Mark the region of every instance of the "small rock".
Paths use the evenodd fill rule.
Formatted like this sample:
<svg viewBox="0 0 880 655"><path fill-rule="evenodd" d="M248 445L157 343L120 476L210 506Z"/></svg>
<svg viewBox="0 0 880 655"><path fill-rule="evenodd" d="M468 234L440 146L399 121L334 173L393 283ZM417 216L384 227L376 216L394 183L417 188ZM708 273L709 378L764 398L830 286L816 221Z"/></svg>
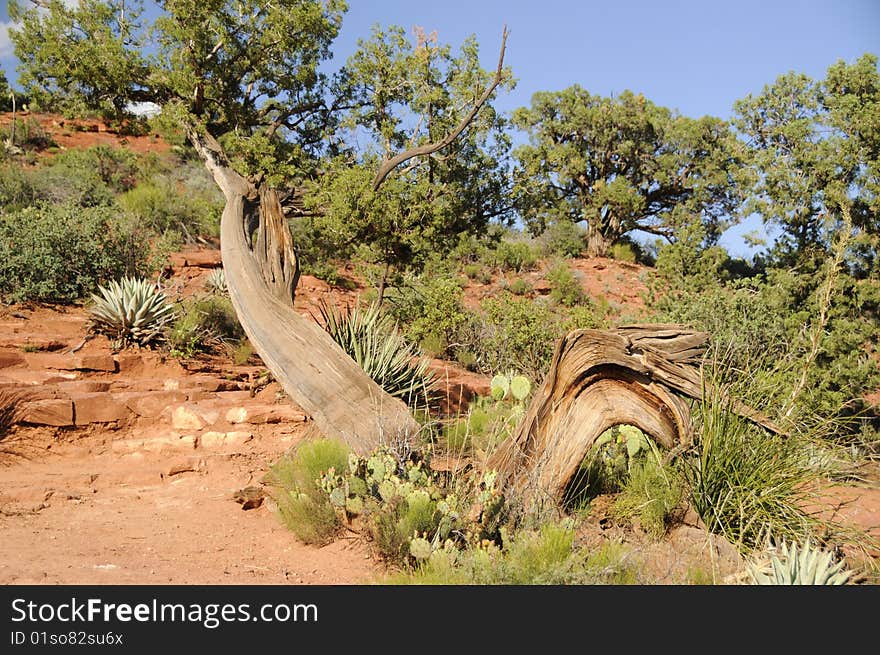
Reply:
<svg viewBox="0 0 880 655"><path fill-rule="evenodd" d="M237 503L241 504L243 510L254 509L261 506L265 497L265 492L259 487L253 486L249 486L235 492L233 498Z"/></svg>
<svg viewBox="0 0 880 655"><path fill-rule="evenodd" d="M180 405L173 410L172 415L172 428L180 430L201 430L206 424L202 417L190 406L184 405Z"/></svg>

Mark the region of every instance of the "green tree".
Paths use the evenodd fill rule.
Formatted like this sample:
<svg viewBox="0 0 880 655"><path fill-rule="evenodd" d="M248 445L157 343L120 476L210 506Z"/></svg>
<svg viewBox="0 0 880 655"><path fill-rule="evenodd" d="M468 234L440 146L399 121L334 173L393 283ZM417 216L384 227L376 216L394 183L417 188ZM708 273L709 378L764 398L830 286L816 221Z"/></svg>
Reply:
<svg viewBox="0 0 880 655"><path fill-rule="evenodd" d="M9 14L19 27L10 33L22 66L21 81L39 102L74 111L97 111L127 120L133 101L150 101L160 105L162 120L182 130L224 194L226 204L221 220L221 248L231 300L249 339L277 379L327 436L343 439L357 452L369 452L385 437L414 434L419 428L403 403L384 393L319 326L292 309L299 272L294 246L277 188L313 173L322 151L335 149L327 136L346 98L344 80L332 80L319 70L339 29L346 4L341 0L165 0L154 3L149 13L138 0L83 0L69 7L60 0L42 0L28 8L12 0ZM501 82L500 72L476 99L469 113L439 141L407 149L383 161L372 185L376 188L401 164L440 151L461 135Z"/></svg>
<svg viewBox="0 0 880 655"><path fill-rule="evenodd" d="M307 203L316 211L307 221L319 240L338 257L358 256L381 267L378 288L380 302L391 273L413 267L419 269L429 256L442 256L452 250L461 234L483 234L490 219L502 220L512 212L506 193L508 176L502 162L510 146L503 118L487 103L470 122L467 130L440 152L413 160L395 177L377 185L377 171L403 149L423 147L439 141L456 128L493 78L480 66L476 39L467 39L456 57L448 46L437 45L437 37L416 29L414 43L407 39L403 28L393 27L383 30L377 27L346 64L344 74L353 106L343 117L342 126L356 132L359 139L368 141L366 147L348 147L316 182ZM511 79L508 71L502 72L506 82Z"/></svg>
<svg viewBox="0 0 880 655"><path fill-rule="evenodd" d="M845 195L851 200L853 227L858 231L856 249L852 251L863 270L877 270L877 235L880 231L880 81L876 56L867 54L850 66L841 61L830 67L825 80L817 82L803 74L791 72L781 76L756 96L750 95L735 104L735 124L744 136L752 153L755 183L746 210L759 214L765 222L780 231L772 250L774 261L781 265L795 265L816 257L822 258L841 227L841 215L833 198Z"/></svg>
<svg viewBox="0 0 880 655"><path fill-rule="evenodd" d="M576 85L559 92L540 92L533 95L531 107L515 110L512 124L528 132L530 143L514 150L518 207L532 230L539 233L552 220L587 221L586 251L589 256L605 255L612 244L633 230L642 230L672 240L680 226L700 219L708 239L716 239L739 208L745 151L726 122L708 116L698 119L688 118L646 100L642 95L626 91L614 99L593 95Z"/></svg>

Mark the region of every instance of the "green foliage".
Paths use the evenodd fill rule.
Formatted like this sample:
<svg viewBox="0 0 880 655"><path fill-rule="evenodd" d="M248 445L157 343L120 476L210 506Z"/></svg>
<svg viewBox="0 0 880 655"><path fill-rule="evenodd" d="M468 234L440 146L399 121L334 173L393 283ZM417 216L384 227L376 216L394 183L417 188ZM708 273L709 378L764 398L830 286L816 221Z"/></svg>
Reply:
<svg viewBox="0 0 880 655"><path fill-rule="evenodd" d="M745 149L726 122L709 116L694 120L653 104L641 95L626 90L613 98L595 96L576 85L559 92L540 92L533 94L531 107L515 110L512 124L528 132L531 141L513 151L517 161L514 193L518 208L534 233L539 233L548 222L570 220L588 222L587 249L589 255L605 255L614 242L635 229L649 227L653 233L672 234L683 224L700 220L712 235L719 234L728 216L735 216L741 201L741 186L744 176Z"/></svg>
<svg viewBox="0 0 880 655"><path fill-rule="evenodd" d="M794 541L788 545L784 539L777 552L777 548L769 548L763 559L749 562L748 571L751 583L756 585L846 585L852 575L852 571L846 569L843 561L835 561L833 553L824 551L809 540L802 544Z"/></svg>
<svg viewBox="0 0 880 655"><path fill-rule="evenodd" d="M609 544L589 553L577 547L573 527L565 521L545 524L539 530L519 532L503 549L491 543L462 551L438 550L413 570L391 576L387 582L398 584L482 584L503 585L634 584L636 579L635 571L626 564L626 551L615 544Z"/></svg>
<svg viewBox="0 0 880 655"><path fill-rule="evenodd" d="M611 510L613 515L619 519L630 520L637 518L642 528L656 539L662 538L667 532L674 510L678 508L684 495L676 473L670 468L664 467L657 456L648 456L631 465L628 477L621 492L615 500Z"/></svg>
<svg viewBox="0 0 880 655"><path fill-rule="evenodd" d="M219 220L222 208L222 203L215 193L197 192L162 176L157 176L146 182L140 184L120 196L117 201L122 210L133 217L150 230L158 234L170 232L181 234L186 242L194 242L198 236L219 235Z"/></svg>
<svg viewBox="0 0 880 655"><path fill-rule="evenodd" d="M228 288L224 269L221 267L212 270L205 279L205 287L208 292L215 294L228 294Z"/></svg>
<svg viewBox="0 0 880 655"><path fill-rule="evenodd" d="M495 371L512 369L521 371L533 379L540 379L550 360L557 340L561 335L561 321L546 305L506 293L498 297L488 299L481 304L484 314L477 342L481 370Z"/></svg>
<svg viewBox="0 0 880 655"><path fill-rule="evenodd" d="M543 257L573 258L580 256L584 249L585 230L580 227L578 223L567 220L551 221L537 238Z"/></svg>
<svg viewBox="0 0 880 655"><path fill-rule="evenodd" d="M598 437L564 491L562 505L574 509L586 507L592 499L601 494L617 493L625 489L633 471L641 469L644 477L653 473L652 467L656 468L659 458L647 436L635 426L625 425L617 425L605 431ZM636 493L638 488L634 487L633 492Z"/></svg>
<svg viewBox="0 0 880 655"><path fill-rule="evenodd" d="M876 218L880 185L880 139L876 126L877 111L880 106L880 77L875 54L865 54L852 65L840 61L829 68L825 80L815 82L805 75L793 72L782 75L757 96L750 95L735 104L736 126L748 140L755 173L747 210L761 215L765 222L781 229L781 234L772 248L771 257L782 266L795 265L812 256L816 249L827 250L834 234L842 228L835 207L844 189L853 206L853 225L865 236L878 233ZM876 264L877 250L868 248L862 263L869 268Z"/></svg>
<svg viewBox="0 0 880 655"><path fill-rule="evenodd" d="M580 282L575 275L564 261L558 261L549 270L546 276L551 285L550 297L556 302L567 307L572 307L583 304L588 301L586 295Z"/></svg>
<svg viewBox="0 0 880 655"><path fill-rule="evenodd" d="M302 542L309 544L324 544L330 541L341 526L338 516L321 486L321 477L348 469L349 449L339 442L326 439L302 441L291 454L286 455L272 465L267 479L273 490L273 495L283 522Z"/></svg>
<svg viewBox="0 0 880 655"><path fill-rule="evenodd" d="M463 272L469 279L484 284L488 284L492 282L492 274L483 265L475 263L473 264L466 264L463 268Z"/></svg>
<svg viewBox="0 0 880 655"><path fill-rule="evenodd" d="M111 209L103 207L82 208L69 204L52 206L40 204L8 213L0 211L0 296L6 302L36 301L69 303L81 298L97 288L99 284L122 276L148 273L150 250L144 247L146 237L136 225L120 219Z"/></svg>
<svg viewBox="0 0 880 655"><path fill-rule="evenodd" d="M528 242L504 240L500 242L494 252L490 253L490 258L493 265L505 271L513 271L517 273L534 269L538 260L538 255L535 250Z"/></svg>
<svg viewBox="0 0 880 655"><path fill-rule="evenodd" d="M183 302L176 318L168 331L167 340L173 356L189 358L201 352L207 352L224 343L235 345L244 340L245 334L232 304L228 297L215 295L204 297L195 297Z"/></svg>
<svg viewBox="0 0 880 655"><path fill-rule="evenodd" d="M430 361L419 357L418 349L409 344L398 330L393 317L382 313L377 303L363 309L356 306L344 312L322 302L319 309L324 328L352 359L378 384L391 395L399 398L413 408L425 408L435 400L437 381L428 367Z"/></svg>
<svg viewBox="0 0 880 655"><path fill-rule="evenodd" d="M174 308L156 285L146 280L126 277L118 281L112 281L106 286L99 286L99 295L91 295L92 304L89 314L93 330L105 335L113 341L114 347L121 348L131 345L144 346L161 339L166 326L175 316Z"/></svg>
<svg viewBox="0 0 880 655"><path fill-rule="evenodd" d="M730 411L720 391L708 392L697 408L698 429L694 452L683 460L682 472L686 481L691 504L711 531L720 534L744 550L758 546L765 534L769 533L791 539L800 539L826 524L803 508L815 501L814 485L822 479L824 472L807 457L803 445L794 438L784 438L770 434Z"/></svg>
<svg viewBox="0 0 880 655"><path fill-rule="evenodd" d="M329 502L344 520L360 517L383 557L398 563L409 563L430 557L437 550L449 551L485 540L495 541L500 539L500 527L506 511L505 500L496 487L494 473L457 479L450 479L426 466L426 461L416 454L403 461L386 449L381 449L367 457L350 456L347 468L329 471L321 479L320 486Z"/></svg>
<svg viewBox="0 0 880 655"><path fill-rule="evenodd" d="M443 427L443 439L447 450L456 455L460 455L477 451L487 454L491 452L511 435L524 415L524 405L518 401L496 399L494 396L490 398L480 397L470 403L466 414L458 417Z"/></svg>
<svg viewBox="0 0 880 655"><path fill-rule="evenodd" d="M515 295L520 296L528 295L533 289L532 285L526 280L522 278L517 278L507 286L508 290Z"/></svg>
<svg viewBox="0 0 880 655"><path fill-rule="evenodd" d="M608 252L609 257L615 260L632 263L636 262L638 258L638 255L632 243L624 241L620 241L611 245Z"/></svg>
<svg viewBox="0 0 880 655"><path fill-rule="evenodd" d="M389 290L387 297L391 314L403 324L406 336L414 343L422 343L427 339L433 339L432 348L424 348L440 355L454 351L453 345L459 342L462 332L471 320L471 315L465 308L463 302L463 281L456 277L423 278L409 278L403 285Z"/></svg>

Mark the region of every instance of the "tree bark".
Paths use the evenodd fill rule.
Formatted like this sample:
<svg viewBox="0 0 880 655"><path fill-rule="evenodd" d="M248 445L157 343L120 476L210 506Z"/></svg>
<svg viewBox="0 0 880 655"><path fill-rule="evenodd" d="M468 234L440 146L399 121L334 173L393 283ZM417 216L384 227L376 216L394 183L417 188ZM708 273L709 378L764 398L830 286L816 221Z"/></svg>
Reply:
<svg viewBox="0 0 880 655"><path fill-rule="evenodd" d="M311 416L323 436L341 440L359 454L366 454L383 444L412 439L420 429L404 403L386 393L313 321L303 317L293 307L295 287L299 274L291 239L275 190L256 186L232 169L216 140L195 127L188 131L189 138L224 194L226 203L221 220L221 254L231 300L244 330L258 354L291 398Z"/></svg>
<svg viewBox="0 0 880 655"><path fill-rule="evenodd" d="M585 254L588 257L606 257L615 240L603 234L600 228L588 225Z"/></svg>
<svg viewBox="0 0 880 655"><path fill-rule="evenodd" d="M633 425L667 449L691 443L692 425L687 397L700 398L703 392L701 374L697 366L706 348L708 335L676 325L632 325L613 330L580 330L571 332L558 343L549 371L516 433L499 447L487 464L498 471L508 490L521 497L526 504L558 503L587 453L601 434L615 425ZM731 401L732 410L777 433L783 432L759 412L737 401Z"/></svg>

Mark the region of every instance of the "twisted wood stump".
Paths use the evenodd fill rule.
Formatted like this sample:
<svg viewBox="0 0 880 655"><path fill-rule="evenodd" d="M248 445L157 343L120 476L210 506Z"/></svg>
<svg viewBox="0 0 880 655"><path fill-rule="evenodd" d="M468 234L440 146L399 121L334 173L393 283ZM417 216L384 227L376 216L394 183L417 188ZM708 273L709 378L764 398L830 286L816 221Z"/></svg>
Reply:
<svg viewBox="0 0 880 655"><path fill-rule="evenodd" d="M703 393L700 362L708 344L708 335L679 325L631 325L612 330L579 330L571 332L559 342L548 373L517 430L489 460L488 466L497 470L509 489L518 494L528 503L544 500L558 502L596 439L606 430L616 425L633 425L667 449L690 443L692 427L688 398L700 399ZM782 431L757 411L735 400L730 402L733 411L777 433Z"/></svg>

